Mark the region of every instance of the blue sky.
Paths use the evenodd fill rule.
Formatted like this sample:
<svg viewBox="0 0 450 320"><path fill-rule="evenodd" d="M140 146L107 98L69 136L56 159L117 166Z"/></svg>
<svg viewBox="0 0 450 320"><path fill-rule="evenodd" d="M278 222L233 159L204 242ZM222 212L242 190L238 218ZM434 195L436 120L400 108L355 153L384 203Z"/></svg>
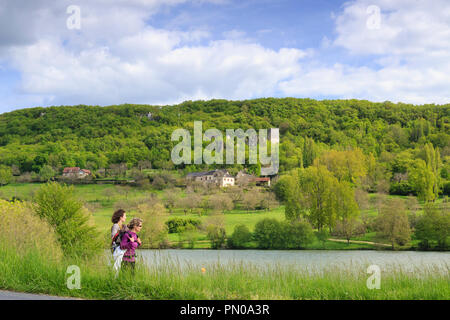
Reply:
<svg viewBox="0 0 450 320"><path fill-rule="evenodd" d="M26 0L0 0L0 113L26 107L81 104L104 105L127 103L172 104L188 100L222 98L235 100L265 97L351 98L412 103L449 103L450 71L450 3L444 0L418 1L358 0L343 1L307 0L164 0L80 0L76 1ZM68 29L67 20L74 17L80 21L80 29ZM66 12L71 4L80 9L79 17Z"/></svg>

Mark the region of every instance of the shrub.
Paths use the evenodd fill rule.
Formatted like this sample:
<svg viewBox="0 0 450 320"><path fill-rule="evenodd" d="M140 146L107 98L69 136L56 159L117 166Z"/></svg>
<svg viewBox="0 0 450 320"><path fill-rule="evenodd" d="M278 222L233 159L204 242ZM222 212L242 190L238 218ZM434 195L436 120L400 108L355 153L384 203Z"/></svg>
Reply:
<svg viewBox="0 0 450 320"><path fill-rule="evenodd" d="M172 218L166 221L166 224L168 228L168 233L175 233L182 232L185 228L189 226L198 227L201 223L201 221L197 219L187 218L183 218L175 217L177 218Z"/></svg>
<svg viewBox="0 0 450 320"><path fill-rule="evenodd" d="M397 183L392 183L390 186L389 193L392 195L400 195L407 196L415 193L412 186L407 182L401 182Z"/></svg>
<svg viewBox="0 0 450 320"><path fill-rule="evenodd" d="M245 247L246 244L251 241L252 237L251 233L246 225L236 225L233 234L229 239L228 237L228 244L227 242L228 247L233 248L241 248Z"/></svg>
<svg viewBox="0 0 450 320"><path fill-rule="evenodd" d="M284 244L283 248L288 249L300 249L305 247L309 244L313 242L314 238L313 230L311 226L308 222L301 220L294 221L285 221L281 223L282 231L282 236L284 239Z"/></svg>
<svg viewBox="0 0 450 320"><path fill-rule="evenodd" d="M432 204L427 204L424 208L424 213L418 220L415 227L415 237L421 241L420 244L421 248L426 249L430 248L432 241L436 243L438 248L445 249L448 247L448 240L450 236L450 210L447 208L441 209L437 206Z"/></svg>
<svg viewBox="0 0 450 320"><path fill-rule="evenodd" d="M194 248L197 235L197 229L192 225L186 225L179 234L180 242L187 242L188 244L188 248L192 249Z"/></svg>
<svg viewBox="0 0 450 320"><path fill-rule="evenodd" d="M260 221L255 225L254 238L257 243L259 248L264 249L272 249L281 248L283 245L282 232L283 232L281 224L278 220L269 218L265 218Z"/></svg>
<svg viewBox="0 0 450 320"><path fill-rule="evenodd" d="M74 198L73 193L73 187L62 186L54 181L45 185L39 189L36 195L35 200L34 210L40 218L45 220L56 232L58 241L63 251L66 256L76 256L87 257L97 253L102 247L98 232L90 223L90 217L88 211L83 208L83 204Z"/></svg>
<svg viewBox="0 0 450 320"><path fill-rule="evenodd" d="M410 239L411 230L410 228L405 206L403 201L399 199L390 199L380 207L380 211L375 222L378 238L388 240L391 244L393 249L395 249L395 245L405 245Z"/></svg>
<svg viewBox="0 0 450 320"><path fill-rule="evenodd" d="M217 225L212 224L207 227L207 237L211 242L211 248L215 249L219 249L223 247L225 243L226 235L225 229L224 228Z"/></svg>
<svg viewBox="0 0 450 320"><path fill-rule="evenodd" d="M442 191L443 195L445 195L450 196L450 181L446 181L443 185Z"/></svg>
<svg viewBox="0 0 450 320"><path fill-rule="evenodd" d="M12 171L10 167L2 166L0 166L0 186L9 184L12 181L13 177Z"/></svg>
<svg viewBox="0 0 450 320"><path fill-rule="evenodd" d="M309 244L313 242L314 238L313 230L310 224L303 220L284 221L282 223L275 219L266 218L256 223L254 234L254 238L258 244L258 248L265 249L300 249L305 247Z"/></svg>
<svg viewBox="0 0 450 320"><path fill-rule="evenodd" d="M328 230L324 229L320 230L315 233L317 239L321 242L322 242L322 245L325 246L325 241L329 238L329 234Z"/></svg>
<svg viewBox="0 0 450 320"><path fill-rule="evenodd" d="M289 191L293 188L294 182L292 177L291 176L285 175L286 176L281 176L276 182L273 187L274 192L278 200L282 202L286 201L288 198Z"/></svg>

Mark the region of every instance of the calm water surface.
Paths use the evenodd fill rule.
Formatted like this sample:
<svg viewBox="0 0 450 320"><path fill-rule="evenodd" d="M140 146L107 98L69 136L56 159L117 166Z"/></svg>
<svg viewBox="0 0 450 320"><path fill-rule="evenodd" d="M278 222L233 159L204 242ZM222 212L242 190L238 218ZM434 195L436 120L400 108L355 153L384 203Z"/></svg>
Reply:
<svg viewBox="0 0 450 320"><path fill-rule="evenodd" d="M178 250L138 250L147 265L153 265L173 261L183 268L190 267L199 268L216 264L229 265L240 263L249 264L264 268L269 267L287 266L296 268L320 270L351 266L352 267L366 268L370 265L374 264L385 270L392 268L396 270L401 269L407 271L430 270L438 271L448 275L450 267L450 252L426 252L406 251L400 252L365 250L344 251L340 250L227 250L190 250L186 249Z"/></svg>

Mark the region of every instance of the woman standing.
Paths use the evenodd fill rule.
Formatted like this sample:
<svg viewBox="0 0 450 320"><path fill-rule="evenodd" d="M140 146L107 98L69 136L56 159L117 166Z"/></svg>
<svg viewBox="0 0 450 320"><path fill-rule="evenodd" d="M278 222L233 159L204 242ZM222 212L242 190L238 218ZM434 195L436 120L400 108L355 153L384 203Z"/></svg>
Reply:
<svg viewBox="0 0 450 320"><path fill-rule="evenodd" d="M126 250L120 249L120 244L122 235L128 230L125 224L126 218L126 212L122 209L118 209L120 210L115 211L111 219L113 223L111 230L111 235L112 241L111 248L113 256L114 262L114 269L117 275L120 268L123 256Z"/></svg>
<svg viewBox="0 0 450 320"><path fill-rule="evenodd" d="M141 241L138 237L137 232L140 232L142 225L142 220L138 218L133 218L128 225L128 231L123 235L122 240L120 246L123 249L127 249L125 253L122 260L122 267L124 270L131 269L133 275L134 274L136 253L135 252L137 247L141 246Z"/></svg>

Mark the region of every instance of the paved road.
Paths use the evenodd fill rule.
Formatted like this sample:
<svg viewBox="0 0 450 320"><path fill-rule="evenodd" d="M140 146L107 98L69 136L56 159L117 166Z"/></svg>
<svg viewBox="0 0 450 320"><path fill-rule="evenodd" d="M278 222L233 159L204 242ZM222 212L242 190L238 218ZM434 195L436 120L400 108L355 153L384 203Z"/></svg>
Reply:
<svg viewBox="0 0 450 320"><path fill-rule="evenodd" d="M37 294L32 294L16 292L0 290L0 300L62 300L71 299L69 298L61 297L45 295Z"/></svg>

